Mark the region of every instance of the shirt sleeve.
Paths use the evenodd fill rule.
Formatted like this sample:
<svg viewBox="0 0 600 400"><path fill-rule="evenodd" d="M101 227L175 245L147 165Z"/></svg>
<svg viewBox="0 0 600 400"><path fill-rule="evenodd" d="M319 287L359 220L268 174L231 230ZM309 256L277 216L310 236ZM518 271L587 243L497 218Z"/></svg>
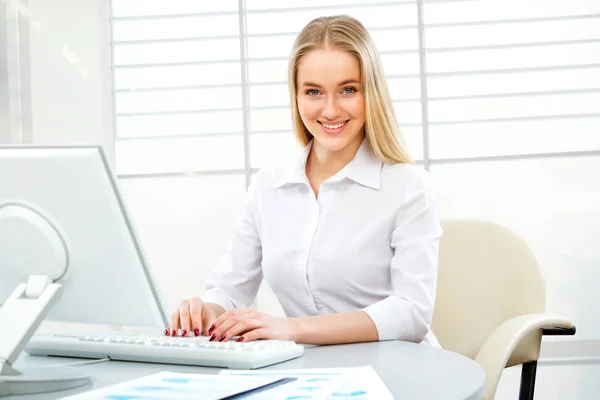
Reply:
<svg viewBox="0 0 600 400"><path fill-rule="evenodd" d="M263 278L261 262L262 258L262 248L256 225L253 205L256 188L257 174L247 191L242 211L235 225L232 237L224 253L208 277L205 293L202 297L203 302L217 303L226 310L249 308L255 298Z"/></svg>
<svg viewBox="0 0 600 400"><path fill-rule="evenodd" d="M396 215L395 226L391 236L391 243L394 253L391 262L391 296L362 309L371 317L377 328L380 340L394 339L420 343L430 330L435 301L439 252L439 241L442 235L436 195L429 172L422 171L411 180L404 200Z"/></svg>

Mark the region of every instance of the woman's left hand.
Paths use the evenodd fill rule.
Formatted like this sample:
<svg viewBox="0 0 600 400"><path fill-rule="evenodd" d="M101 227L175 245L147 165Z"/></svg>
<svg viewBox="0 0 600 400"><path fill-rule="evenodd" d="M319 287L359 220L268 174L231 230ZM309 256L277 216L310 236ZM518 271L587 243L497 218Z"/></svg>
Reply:
<svg viewBox="0 0 600 400"><path fill-rule="evenodd" d="M226 312L216 319L212 326L209 329L210 341L227 341L236 336L240 336L236 341L243 342L253 341L259 339L286 340L295 341L295 327L293 321L288 318L279 318L251 309L244 309L242 310L234 310Z"/></svg>

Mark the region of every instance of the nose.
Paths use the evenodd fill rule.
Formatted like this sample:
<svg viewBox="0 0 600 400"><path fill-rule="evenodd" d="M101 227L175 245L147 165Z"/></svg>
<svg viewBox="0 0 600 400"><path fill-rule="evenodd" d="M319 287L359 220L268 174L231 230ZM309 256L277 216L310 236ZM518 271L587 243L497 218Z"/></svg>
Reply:
<svg viewBox="0 0 600 400"><path fill-rule="evenodd" d="M341 111L339 105L338 99L334 96L328 96L325 101L325 104L322 113L323 117L330 120L336 120L336 118L340 116Z"/></svg>

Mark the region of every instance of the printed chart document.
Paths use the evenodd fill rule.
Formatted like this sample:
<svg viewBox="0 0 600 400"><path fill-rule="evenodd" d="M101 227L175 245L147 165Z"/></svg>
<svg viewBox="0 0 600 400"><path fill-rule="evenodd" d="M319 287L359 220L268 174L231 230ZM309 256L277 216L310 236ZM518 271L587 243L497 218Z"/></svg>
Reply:
<svg viewBox="0 0 600 400"><path fill-rule="evenodd" d="M292 377L297 379L292 382L254 395L247 398L249 400L278 400L282 399L305 400L326 400L330 398L336 390L346 381L347 377L343 372L332 371L332 372L313 370L222 370L219 375L232 376L280 378Z"/></svg>
<svg viewBox="0 0 600 400"><path fill-rule="evenodd" d="M298 378L294 382L248 397L253 400L272 400L284 398L314 400L324 399L339 400L394 400L393 396L374 369L370 365L361 367L331 368L287 370L222 370L219 375L254 376L259 376L275 378L280 377L291 377Z"/></svg>
<svg viewBox="0 0 600 400"><path fill-rule="evenodd" d="M234 400L239 398L248 399L254 398L254 394L258 395L292 383L296 379L284 377L244 376L183 373L175 373L166 371L103 388L63 398L71 400L97 400L101 399L112 400L171 400L175 399L188 400Z"/></svg>

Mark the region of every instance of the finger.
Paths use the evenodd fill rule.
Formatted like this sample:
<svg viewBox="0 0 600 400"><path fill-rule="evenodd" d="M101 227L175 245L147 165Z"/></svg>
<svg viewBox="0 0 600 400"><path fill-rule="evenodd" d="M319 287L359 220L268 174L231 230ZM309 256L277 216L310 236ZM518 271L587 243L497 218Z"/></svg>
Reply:
<svg viewBox="0 0 600 400"><path fill-rule="evenodd" d="M186 336L189 331L190 333L190 327L191 323L190 318L190 305L189 301L185 299L181 301L179 309L180 319L180 326L182 330L182 336Z"/></svg>
<svg viewBox="0 0 600 400"><path fill-rule="evenodd" d="M215 322L217 319L216 312L215 314L214 310L208 307L204 307L203 312L202 322L204 330L204 332L206 336L210 336L214 330L215 328Z"/></svg>
<svg viewBox="0 0 600 400"><path fill-rule="evenodd" d="M209 327L209 331L210 333L219 327L222 323L230 318L235 315L250 314L255 314L256 312L255 310L251 309L242 309L240 310L231 310L224 313L215 320L213 324Z"/></svg>
<svg viewBox="0 0 600 400"><path fill-rule="evenodd" d="M245 318L233 317L229 319L229 320L222 324L219 330L215 330L213 340L221 341L222 342L227 341L234 337L247 332L250 330L256 329L262 327L262 323L259 319Z"/></svg>
<svg viewBox="0 0 600 400"><path fill-rule="evenodd" d="M203 327L203 323L204 305L202 301L199 297L193 297L190 302L190 317L191 321L190 334L194 333L195 336L199 336L202 331Z"/></svg>
<svg viewBox="0 0 600 400"><path fill-rule="evenodd" d="M165 330L165 335L168 336L176 336L177 332L179 328L180 318L179 308L178 307L171 315L171 326Z"/></svg>
<svg viewBox="0 0 600 400"><path fill-rule="evenodd" d="M258 328L260 329L255 329L248 332L244 334L237 339L238 342L248 342L263 339L268 339L272 336L269 333L268 329L264 328Z"/></svg>
<svg viewBox="0 0 600 400"><path fill-rule="evenodd" d="M214 320L212 324L209 325L208 330L208 334L212 335L215 330L219 328L222 324L230 318L236 315L238 315L245 311L246 310L229 310L231 311L227 311Z"/></svg>
<svg viewBox="0 0 600 400"><path fill-rule="evenodd" d="M245 319L247 320L240 321L227 330L222 336L223 339L219 341L227 341L232 339L236 336L241 336L255 330L265 329L265 322L257 319Z"/></svg>
<svg viewBox="0 0 600 400"><path fill-rule="evenodd" d="M209 330L210 335L209 341L217 340L221 339L225 332L229 329L234 325L240 321L252 318L252 313L248 310L233 310L225 313L218 318L211 326Z"/></svg>
<svg viewBox="0 0 600 400"><path fill-rule="evenodd" d="M235 311L230 311L222 315L217 321L223 317L224 317L221 322L217 322L211 325L211 334L208 341L223 341L225 332L240 321L244 319L242 316L246 314L237 310Z"/></svg>

